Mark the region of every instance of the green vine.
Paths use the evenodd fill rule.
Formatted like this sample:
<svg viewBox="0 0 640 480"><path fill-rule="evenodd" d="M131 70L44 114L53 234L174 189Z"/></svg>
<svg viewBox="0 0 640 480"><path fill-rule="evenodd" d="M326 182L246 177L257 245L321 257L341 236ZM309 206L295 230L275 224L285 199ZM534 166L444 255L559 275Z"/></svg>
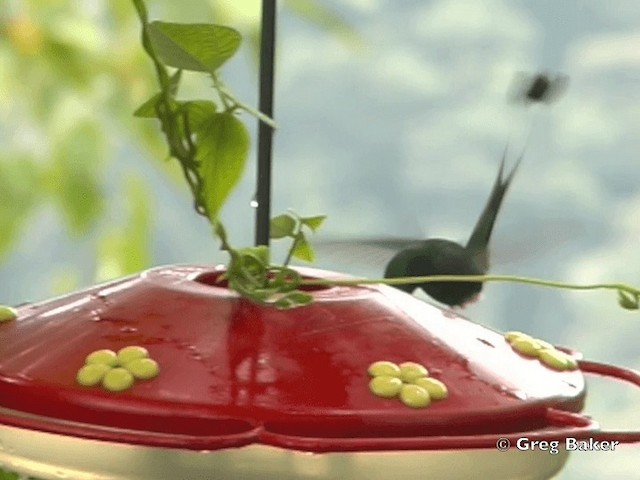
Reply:
<svg viewBox="0 0 640 480"><path fill-rule="evenodd" d="M178 161L194 199L194 209L209 220L223 248L230 256L225 277L230 288L257 303L286 309L312 302L312 296L295 288L300 282L299 274L288 266L293 257L310 262L316 257L307 239L307 232L316 230L324 222L325 216L302 217L292 212L275 217L271 223L271 239L290 238L292 243L287 256L282 266L271 265L269 248L262 246L237 249L231 246L224 227L219 218L220 210L242 176L249 149L249 135L245 126L235 115L239 111L244 111L275 128L274 123L269 117L238 100L223 83L217 70L239 49L241 37L237 31L226 26L205 24L181 24L155 21L150 23L144 0L133 0L142 28L142 45L154 65L160 90L135 111L134 116L158 119L168 145L169 155ZM182 73L186 70L209 74L218 101L200 100L181 101L177 99Z"/></svg>
<svg viewBox="0 0 640 480"><path fill-rule="evenodd" d="M225 273L220 279L228 282L229 287L258 304L273 306L279 309L286 309L311 303L313 299L311 295L298 289L302 280L300 274L288 266L293 257L311 263L316 257L306 237L305 230L315 232L325 220L325 216L302 217L291 211L271 219L270 234L271 239L291 238L291 246L282 265L273 265L270 260L270 249L265 246L250 247L235 249L229 243L226 231L221 223L216 224L215 233L221 242L221 248L229 253L230 260Z"/></svg>
<svg viewBox="0 0 640 480"><path fill-rule="evenodd" d="M533 285L537 286L570 290L615 290L618 294L618 302L621 307L628 310L638 310L640 306L640 289L629 285L619 283L575 284L525 277L505 275L435 275L433 276L403 277L396 278L333 280L321 279L301 280L299 286L349 286L375 284L397 285L418 283L441 282L509 282Z"/></svg>
<svg viewBox="0 0 640 480"><path fill-rule="evenodd" d="M194 199L194 208L200 214L208 218L213 226L217 223L220 210L242 176L249 149L249 134L245 126L234 114L241 109L274 126L273 121L235 98L219 77L218 69L237 52L242 38L237 31L225 26L209 24L184 24L155 21L150 23L144 0L133 0L142 28L142 45L154 65L160 90L137 109L134 113L137 117L158 119L168 145L169 155L178 161ZM209 75L219 103L209 99L182 101L177 98L183 71L200 72Z"/></svg>

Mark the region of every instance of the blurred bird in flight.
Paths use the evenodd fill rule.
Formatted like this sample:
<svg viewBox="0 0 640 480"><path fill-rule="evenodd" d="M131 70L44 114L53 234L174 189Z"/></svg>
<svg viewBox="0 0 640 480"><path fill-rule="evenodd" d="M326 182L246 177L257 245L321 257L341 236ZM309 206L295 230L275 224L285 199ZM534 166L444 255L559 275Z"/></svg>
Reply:
<svg viewBox="0 0 640 480"><path fill-rule="evenodd" d="M551 74L547 72L541 72L534 74L520 72L515 75L509 95L510 99L513 103L517 103L532 104L541 103L549 105L555 102L564 94L568 87L569 77L563 74Z"/></svg>

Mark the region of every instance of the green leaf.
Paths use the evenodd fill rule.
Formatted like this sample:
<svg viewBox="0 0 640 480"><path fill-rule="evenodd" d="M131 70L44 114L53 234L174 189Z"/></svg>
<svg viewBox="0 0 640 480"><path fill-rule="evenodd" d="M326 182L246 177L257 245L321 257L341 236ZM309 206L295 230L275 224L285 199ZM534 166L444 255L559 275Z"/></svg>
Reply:
<svg viewBox="0 0 640 480"><path fill-rule="evenodd" d="M231 287L242 293L249 294L257 289L261 289L265 287L266 281L266 274L269 262L269 251L267 246L256 246L230 251L231 255L231 261L228 267L228 277Z"/></svg>
<svg viewBox="0 0 640 480"><path fill-rule="evenodd" d="M157 93L150 98L141 105L135 110L133 116L141 118L156 118L157 116L156 107L157 103L161 97L161 93Z"/></svg>
<svg viewBox="0 0 640 480"><path fill-rule="evenodd" d="M303 233L300 233L295 244L292 254L294 257L307 262L313 262L315 259L315 255L313 250Z"/></svg>
<svg viewBox="0 0 640 480"><path fill-rule="evenodd" d="M194 101L182 102L182 108L186 111L188 119L190 132L195 132L199 130L216 115L217 107L214 102L206 100L196 100Z"/></svg>
<svg viewBox="0 0 640 480"><path fill-rule="evenodd" d="M240 34L235 30L225 26L206 24L188 24L170 23L157 21L149 24L148 32L155 52L166 65L185 70L207 72L214 72L227 60L232 57L239 47L241 40Z"/></svg>
<svg viewBox="0 0 640 480"><path fill-rule="evenodd" d="M260 246L242 248L237 250L237 252L246 262L249 258L265 268L269 265L270 258L269 253L269 247L262 245L258 245Z"/></svg>
<svg viewBox="0 0 640 480"><path fill-rule="evenodd" d="M320 216L306 217L301 218L301 223L309 227L314 232L318 230L326 219L326 215L318 215Z"/></svg>
<svg viewBox="0 0 640 480"><path fill-rule="evenodd" d="M288 214L283 214L272 218L270 222L270 238L277 239L294 235L297 223L296 219Z"/></svg>
<svg viewBox="0 0 640 480"><path fill-rule="evenodd" d="M231 192L242 176L249 149L250 139L249 134L244 124L230 113L220 113L213 116L197 133L198 143L198 151L196 157L203 186L203 199L206 210L211 223L215 224L219 212Z"/></svg>

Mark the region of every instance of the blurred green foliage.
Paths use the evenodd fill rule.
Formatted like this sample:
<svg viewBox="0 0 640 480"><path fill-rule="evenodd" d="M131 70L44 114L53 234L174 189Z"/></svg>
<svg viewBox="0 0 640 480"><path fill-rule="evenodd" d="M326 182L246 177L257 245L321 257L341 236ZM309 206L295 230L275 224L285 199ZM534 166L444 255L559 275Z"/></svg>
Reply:
<svg viewBox="0 0 640 480"><path fill-rule="evenodd" d="M156 78L140 43L140 27L132 3L127 1L79 2L64 0L7 0L0 14L0 138L4 147L0 153L0 178L4 181L0 193L0 262L12 252L38 211L46 206L54 206L61 226L73 241L90 243L95 252L94 278L99 281L138 271L153 262L149 249L152 224L152 195L148 181L133 171L122 177L116 195L107 195L108 180L105 173L115 158L117 147L125 142L134 143L166 178L187 192L179 167L173 162L166 162L167 149L156 122L139 121L131 113L157 90ZM149 0L147 4L152 18L180 22L196 22L208 19L237 28L249 43L249 61L255 61L257 54L261 2L257 0L188 2ZM283 5L291 12L350 41L357 38L349 26L317 0L289 0ZM67 275L52 280L58 290L73 290L77 276L71 266Z"/></svg>
<svg viewBox="0 0 640 480"><path fill-rule="evenodd" d="M154 89L154 78L144 62L144 53L139 45L139 26L132 6L127 2L97 2L35 1L11 1L0 15L0 134L4 147L0 157L0 174L4 186L0 191L0 258L6 257L20 240L37 210L47 205L55 206L61 226L73 241L95 243L95 276L97 281L145 267L149 261L148 248L150 217L148 185L141 177L121 189L137 203L119 205L107 205L105 169L114 158L118 138L135 139L153 162L171 177L167 164L155 160L165 157L165 148L154 126L132 119L132 110ZM130 229L106 220L114 208L132 208ZM74 288L69 278L53 279L58 288ZM122 237L131 235L127 248L122 247ZM162 9L170 9L170 2L164 2ZM118 265L109 269L104 265Z"/></svg>

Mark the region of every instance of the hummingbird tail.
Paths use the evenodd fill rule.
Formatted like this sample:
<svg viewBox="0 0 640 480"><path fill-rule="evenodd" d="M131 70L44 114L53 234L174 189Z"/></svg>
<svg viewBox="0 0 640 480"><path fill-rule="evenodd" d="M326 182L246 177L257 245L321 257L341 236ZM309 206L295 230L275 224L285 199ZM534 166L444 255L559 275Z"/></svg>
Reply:
<svg viewBox="0 0 640 480"><path fill-rule="evenodd" d="M508 144L505 148L498 173L489 198L477 222L465 248L475 256L478 265L484 273L487 271L489 266L488 257L488 246L494 225L504 197L524 156L524 149L509 173L505 178L504 171L506 158L508 150Z"/></svg>

